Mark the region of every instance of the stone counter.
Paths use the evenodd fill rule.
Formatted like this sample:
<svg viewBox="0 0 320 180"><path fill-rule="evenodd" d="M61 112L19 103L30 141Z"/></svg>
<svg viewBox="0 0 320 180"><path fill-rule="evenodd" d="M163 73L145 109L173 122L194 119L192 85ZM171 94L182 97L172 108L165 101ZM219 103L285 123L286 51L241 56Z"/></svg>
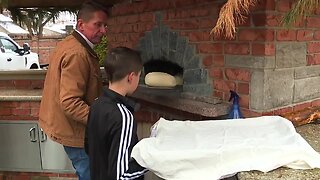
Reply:
<svg viewBox="0 0 320 180"><path fill-rule="evenodd" d="M3 89L5 90L0 90L0 101L41 101L42 89L33 89L27 90L29 89Z"/></svg>
<svg viewBox="0 0 320 180"><path fill-rule="evenodd" d="M302 170L291 169L282 167L275 170L265 173L258 171L254 171L244 172L238 173L238 179L241 180L273 180L277 179L286 180L319 180L320 178L320 169ZM320 152L320 124L306 124L308 125L301 126L296 128L297 132L318 152Z"/></svg>
<svg viewBox="0 0 320 180"><path fill-rule="evenodd" d="M207 118L208 119L214 119L218 117L225 116L228 112L230 104L222 102L222 100L214 97L209 97L199 96L192 94L183 92L179 89L164 89L148 88L143 86L139 86L135 93L132 96L132 98L141 103L148 103L148 106L154 106L160 109L164 108L169 111L172 110L194 114L198 115L205 118L201 118L202 120Z"/></svg>

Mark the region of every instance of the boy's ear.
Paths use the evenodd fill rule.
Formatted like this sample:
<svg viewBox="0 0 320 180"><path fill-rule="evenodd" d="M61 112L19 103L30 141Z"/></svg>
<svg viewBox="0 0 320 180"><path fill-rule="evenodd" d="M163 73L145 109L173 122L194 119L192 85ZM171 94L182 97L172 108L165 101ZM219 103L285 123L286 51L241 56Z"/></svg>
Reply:
<svg viewBox="0 0 320 180"><path fill-rule="evenodd" d="M128 82L131 82L133 78L134 74L135 76L134 72L132 72L128 74Z"/></svg>

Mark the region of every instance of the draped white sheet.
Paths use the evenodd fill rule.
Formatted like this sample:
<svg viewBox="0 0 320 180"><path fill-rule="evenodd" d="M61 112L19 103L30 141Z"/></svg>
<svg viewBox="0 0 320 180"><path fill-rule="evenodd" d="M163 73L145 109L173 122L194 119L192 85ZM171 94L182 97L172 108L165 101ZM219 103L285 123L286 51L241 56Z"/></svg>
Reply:
<svg viewBox="0 0 320 180"><path fill-rule="evenodd" d="M281 166L286 166L290 168L303 169L320 168L320 154L313 149L296 131L291 122L279 116L261 116L263 117L241 119L223 120L193 121L168 121L162 118L154 125L154 131L155 137L146 138L141 140L134 148L132 152L132 156L141 165L149 169L159 176L165 179L176 180L187 180L218 179L222 177L242 171L258 170L265 172L275 169Z"/></svg>

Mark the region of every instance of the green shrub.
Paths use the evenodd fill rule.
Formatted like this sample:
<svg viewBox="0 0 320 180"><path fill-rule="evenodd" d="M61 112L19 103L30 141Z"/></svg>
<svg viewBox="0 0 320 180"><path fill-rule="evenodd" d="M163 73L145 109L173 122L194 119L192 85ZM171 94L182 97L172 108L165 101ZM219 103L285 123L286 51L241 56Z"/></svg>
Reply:
<svg viewBox="0 0 320 180"><path fill-rule="evenodd" d="M97 54L99 58L99 62L100 66L103 66L104 65L104 61L108 50L108 45L107 36L104 36L102 39L102 41L94 47L94 49Z"/></svg>

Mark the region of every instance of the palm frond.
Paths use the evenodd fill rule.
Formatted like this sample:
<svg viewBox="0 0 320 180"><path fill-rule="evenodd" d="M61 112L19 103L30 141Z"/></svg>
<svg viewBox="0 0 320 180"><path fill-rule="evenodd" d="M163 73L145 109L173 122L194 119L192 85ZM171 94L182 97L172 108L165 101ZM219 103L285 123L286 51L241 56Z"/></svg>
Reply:
<svg viewBox="0 0 320 180"><path fill-rule="evenodd" d="M234 38L236 31L236 26L237 22L239 24L244 22L246 18L246 16L249 12L249 8L256 3L257 0L228 0L222 7L219 14L219 17L215 26L211 31L210 34L212 34L216 37L225 36L225 37L230 39Z"/></svg>
<svg viewBox="0 0 320 180"><path fill-rule="evenodd" d="M11 14L12 18L16 23L27 27L29 32L31 36L35 34L36 34L41 37L42 35L43 28L49 21L58 17L61 12L68 12L71 14L76 14L78 10L79 9L73 8L8 8Z"/></svg>
<svg viewBox="0 0 320 180"><path fill-rule="evenodd" d="M286 13L282 20L282 24L288 28L299 21L300 20L306 18L306 16L307 16L313 13L320 5L320 0L297 0L296 2L290 11Z"/></svg>

